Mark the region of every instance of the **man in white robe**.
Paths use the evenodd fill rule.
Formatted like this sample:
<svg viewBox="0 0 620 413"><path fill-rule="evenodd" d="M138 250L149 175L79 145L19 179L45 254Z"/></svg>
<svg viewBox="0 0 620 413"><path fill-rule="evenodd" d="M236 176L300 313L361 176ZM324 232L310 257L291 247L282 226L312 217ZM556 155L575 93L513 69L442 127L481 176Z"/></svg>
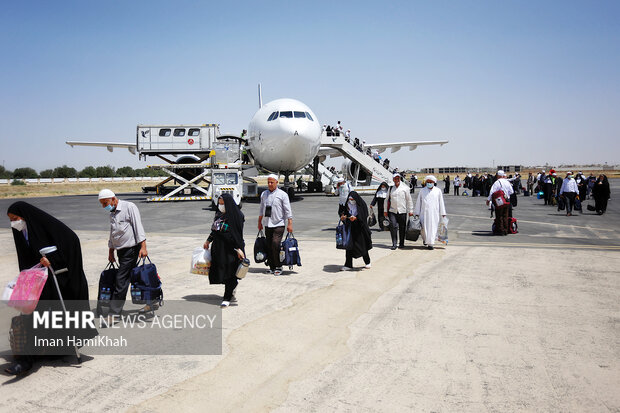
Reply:
<svg viewBox="0 0 620 413"><path fill-rule="evenodd" d="M446 213L442 191L435 186L437 182L437 177L430 175L425 177L425 187L419 193L416 204L414 208L414 215L418 216L423 229L423 238L424 242L430 250L434 249L434 245L436 238L441 217L446 217Z"/></svg>

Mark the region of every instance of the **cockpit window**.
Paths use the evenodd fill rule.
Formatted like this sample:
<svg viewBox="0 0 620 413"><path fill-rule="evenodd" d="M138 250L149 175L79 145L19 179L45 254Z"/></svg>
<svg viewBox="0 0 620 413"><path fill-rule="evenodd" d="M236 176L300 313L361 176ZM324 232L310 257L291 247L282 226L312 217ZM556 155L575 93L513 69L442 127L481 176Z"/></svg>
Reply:
<svg viewBox="0 0 620 413"><path fill-rule="evenodd" d="M278 112L274 112L269 116L268 121L270 121L275 120L278 116Z"/></svg>
<svg viewBox="0 0 620 413"><path fill-rule="evenodd" d="M283 118L293 118L293 112L291 111L282 111L284 112L280 112L279 116Z"/></svg>
<svg viewBox="0 0 620 413"><path fill-rule="evenodd" d="M313 121L313 119L311 115L307 112L305 112L306 117L311 121Z"/></svg>
<svg viewBox="0 0 620 413"><path fill-rule="evenodd" d="M305 118L306 116L305 117L305 112L295 111L294 113L294 117L297 118Z"/></svg>

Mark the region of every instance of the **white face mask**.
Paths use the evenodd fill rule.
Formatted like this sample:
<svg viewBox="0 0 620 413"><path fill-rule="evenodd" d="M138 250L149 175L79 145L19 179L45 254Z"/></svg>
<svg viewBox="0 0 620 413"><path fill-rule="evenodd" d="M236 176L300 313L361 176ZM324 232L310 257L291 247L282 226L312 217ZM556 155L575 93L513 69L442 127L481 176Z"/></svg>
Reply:
<svg viewBox="0 0 620 413"><path fill-rule="evenodd" d="M16 230L21 231L25 230L27 228L26 223L24 220L18 220L14 221L11 221L10 224L12 228Z"/></svg>
<svg viewBox="0 0 620 413"><path fill-rule="evenodd" d="M348 200L349 204L354 205L356 205L356 201L351 199Z"/></svg>
<svg viewBox="0 0 620 413"><path fill-rule="evenodd" d="M223 204L218 204L218 208L221 213L225 213L226 211L225 209L225 205Z"/></svg>

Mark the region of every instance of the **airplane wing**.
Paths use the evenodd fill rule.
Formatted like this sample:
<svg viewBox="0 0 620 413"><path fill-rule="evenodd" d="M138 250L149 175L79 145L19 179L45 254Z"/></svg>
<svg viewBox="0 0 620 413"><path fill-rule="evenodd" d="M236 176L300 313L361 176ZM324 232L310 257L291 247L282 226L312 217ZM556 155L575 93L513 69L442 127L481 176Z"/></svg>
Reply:
<svg viewBox="0 0 620 413"><path fill-rule="evenodd" d="M86 146L105 147L110 152L112 152L114 148L125 148L129 150L129 152L135 155L137 146L136 143L109 142L96 142L74 141L66 141L66 144L72 146L70 147L77 146Z"/></svg>
<svg viewBox="0 0 620 413"><path fill-rule="evenodd" d="M402 142L390 143L370 144L366 144L364 148L369 148L374 151L376 150L381 153L388 149L391 149L391 152L394 153L398 151L404 147L410 150L415 150L418 146L427 145L443 145L448 143L450 141L444 140L440 141L422 141Z"/></svg>
<svg viewBox="0 0 620 413"><path fill-rule="evenodd" d="M382 153L388 149L391 149L392 154L404 147L414 151L418 146L427 145L443 145L448 143L448 140L443 140L441 141L419 141L401 142L389 143L369 144L365 144L364 148L370 148L373 152L375 149L378 153ZM332 147L325 146L321 146L318 155L325 157L329 156L330 158L342 156L342 152Z"/></svg>

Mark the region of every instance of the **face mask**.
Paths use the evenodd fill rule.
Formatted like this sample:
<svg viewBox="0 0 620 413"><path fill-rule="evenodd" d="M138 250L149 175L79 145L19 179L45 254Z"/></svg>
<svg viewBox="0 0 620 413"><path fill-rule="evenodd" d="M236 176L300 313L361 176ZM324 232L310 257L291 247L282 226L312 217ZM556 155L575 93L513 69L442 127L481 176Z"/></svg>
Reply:
<svg viewBox="0 0 620 413"><path fill-rule="evenodd" d="M350 203L348 204L355 205L356 205L356 201L355 200L351 200L351 198L348 202Z"/></svg>
<svg viewBox="0 0 620 413"><path fill-rule="evenodd" d="M221 204L218 204L218 208L221 213L225 213L225 205Z"/></svg>
<svg viewBox="0 0 620 413"><path fill-rule="evenodd" d="M569 179L573 178L573 175L568 175L567 178Z"/></svg>
<svg viewBox="0 0 620 413"><path fill-rule="evenodd" d="M434 187L434 183L426 183L427 188L432 189Z"/></svg>
<svg viewBox="0 0 620 413"><path fill-rule="evenodd" d="M105 205L104 210L105 210L109 212L111 212L116 208L112 205L110 204L106 206Z"/></svg>
<svg viewBox="0 0 620 413"><path fill-rule="evenodd" d="M10 224L12 228L16 230L21 231L25 230L27 228L26 223L24 220L18 220L14 221L11 221Z"/></svg>

